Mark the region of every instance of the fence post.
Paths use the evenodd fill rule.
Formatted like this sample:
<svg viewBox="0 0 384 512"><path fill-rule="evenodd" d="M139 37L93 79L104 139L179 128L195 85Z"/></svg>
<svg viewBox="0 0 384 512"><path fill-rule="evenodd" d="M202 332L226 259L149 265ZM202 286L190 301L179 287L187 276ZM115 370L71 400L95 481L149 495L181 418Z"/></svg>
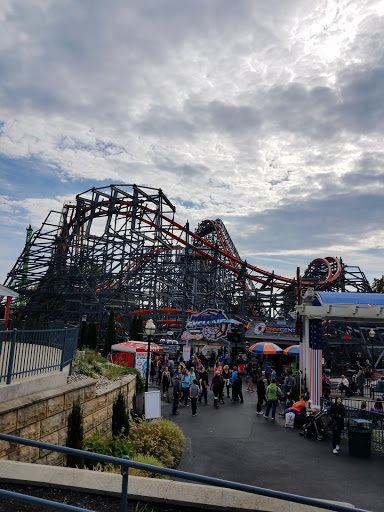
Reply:
<svg viewBox="0 0 384 512"><path fill-rule="evenodd" d="M60 365L60 371L63 371L64 361L64 355L66 346L67 334L67 327L65 327L64 330L64 340L62 348L61 362Z"/></svg>
<svg viewBox="0 0 384 512"><path fill-rule="evenodd" d="M129 467L125 465L121 466L122 482L121 501L121 505L120 512L127 512L128 487L128 481ZM129 460L129 456L125 455L124 458L125 459Z"/></svg>
<svg viewBox="0 0 384 512"><path fill-rule="evenodd" d="M17 328L13 329L13 334L11 343L11 347L9 356L8 367L7 378L6 385L11 384L13 365L14 355L17 332Z"/></svg>

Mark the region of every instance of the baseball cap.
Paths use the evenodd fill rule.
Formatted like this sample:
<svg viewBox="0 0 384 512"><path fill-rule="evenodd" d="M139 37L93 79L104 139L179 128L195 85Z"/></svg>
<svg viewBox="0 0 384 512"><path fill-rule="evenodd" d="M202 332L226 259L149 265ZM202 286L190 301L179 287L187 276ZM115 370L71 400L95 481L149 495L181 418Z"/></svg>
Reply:
<svg viewBox="0 0 384 512"><path fill-rule="evenodd" d="M234 366L233 369L236 370L237 370L237 366Z"/></svg>

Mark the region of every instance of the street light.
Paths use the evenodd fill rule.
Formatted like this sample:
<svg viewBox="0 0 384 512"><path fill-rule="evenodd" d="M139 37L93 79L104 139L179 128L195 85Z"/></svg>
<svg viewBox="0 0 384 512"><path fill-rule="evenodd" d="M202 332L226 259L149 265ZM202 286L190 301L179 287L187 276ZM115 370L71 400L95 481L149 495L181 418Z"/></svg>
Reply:
<svg viewBox="0 0 384 512"><path fill-rule="evenodd" d="M371 354L372 360L372 371L374 368L374 345L375 331L371 328L369 332L369 336L371 340L371 344L372 350Z"/></svg>
<svg viewBox="0 0 384 512"><path fill-rule="evenodd" d="M154 323L152 319L149 319L146 323L145 328L145 332L147 336L148 343L147 352L147 362L146 375L145 390L147 393L148 389L149 373L150 369L149 365L150 355L150 345L152 337L155 332L156 328Z"/></svg>

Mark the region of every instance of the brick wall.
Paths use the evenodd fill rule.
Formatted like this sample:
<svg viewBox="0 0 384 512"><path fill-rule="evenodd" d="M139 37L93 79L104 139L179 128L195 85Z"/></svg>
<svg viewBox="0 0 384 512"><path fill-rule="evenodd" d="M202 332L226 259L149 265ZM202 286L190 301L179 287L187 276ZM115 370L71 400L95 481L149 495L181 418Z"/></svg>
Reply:
<svg viewBox="0 0 384 512"><path fill-rule="evenodd" d="M96 390L96 381L92 379L87 379L47 391L8 401L0 404L0 432L16 436L64 446L67 438L67 422L73 403L78 397L83 407L84 431L86 438L98 431L105 430L106 437L111 435L112 421L112 405L120 389L127 399L128 409L132 409L133 397L136 391L136 376L129 375L113 383L106 389ZM0 441L0 459L4 459L53 465L64 465L66 455L37 448Z"/></svg>

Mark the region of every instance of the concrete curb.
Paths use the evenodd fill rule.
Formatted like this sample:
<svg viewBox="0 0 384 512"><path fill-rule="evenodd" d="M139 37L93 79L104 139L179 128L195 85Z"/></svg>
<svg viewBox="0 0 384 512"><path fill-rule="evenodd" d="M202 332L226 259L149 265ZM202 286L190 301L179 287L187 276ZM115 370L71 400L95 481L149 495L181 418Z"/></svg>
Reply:
<svg viewBox="0 0 384 512"><path fill-rule="evenodd" d="M168 480L150 479L142 477L130 476L128 484L129 499L192 507L200 509L233 511L278 512L323 512L327 509L319 508L233 490L205 485ZM76 491L110 496L120 498L122 477L117 474L106 473L62 467L0 460L0 482L27 485L68 489ZM335 502L345 505L353 506L345 503Z"/></svg>

